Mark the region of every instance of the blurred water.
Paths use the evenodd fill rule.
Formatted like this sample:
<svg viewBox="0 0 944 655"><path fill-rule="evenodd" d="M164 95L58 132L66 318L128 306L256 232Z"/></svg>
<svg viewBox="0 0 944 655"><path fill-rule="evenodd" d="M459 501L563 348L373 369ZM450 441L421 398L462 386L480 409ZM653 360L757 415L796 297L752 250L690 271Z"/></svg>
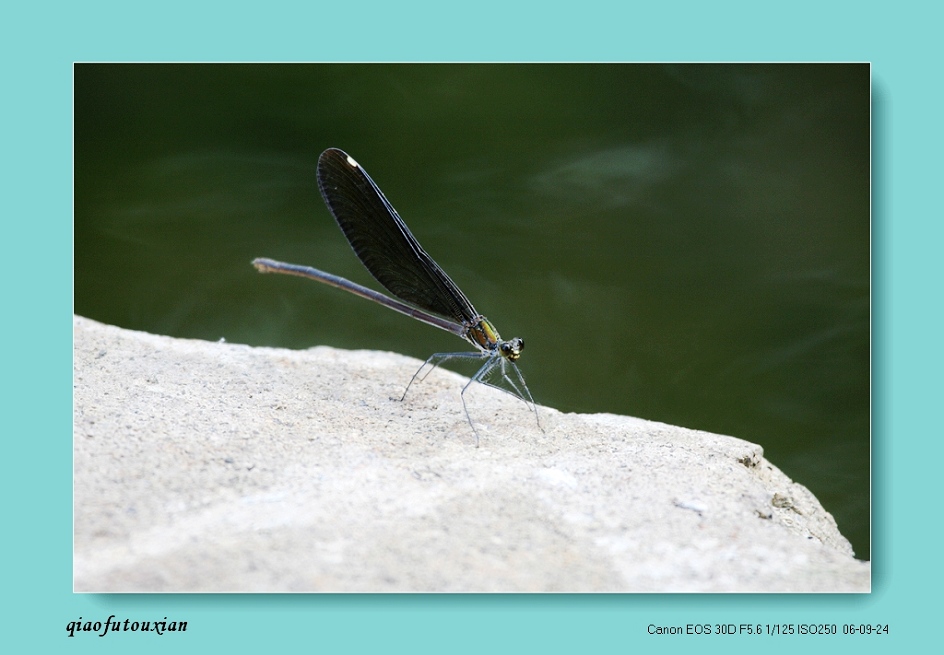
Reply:
<svg viewBox="0 0 944 655"><path fill-rule="evenodd" d="M314 282L258 275L248 262L258 255L307 264L374 286L324 207L314 177L318 154L328 146L344 148L366 168L429 252L506 337L523 336L528 346L520 362L537 401L567 411L622 413L736 436L762 444L771 460L813 491L834 515L860 558L869 559L870 79L867 65L672 65L206 65L78 65L75 77L75 312L111 324L176 336L299 348L320 344L399 351L418 357L463 347L456 338Z"/></svg>

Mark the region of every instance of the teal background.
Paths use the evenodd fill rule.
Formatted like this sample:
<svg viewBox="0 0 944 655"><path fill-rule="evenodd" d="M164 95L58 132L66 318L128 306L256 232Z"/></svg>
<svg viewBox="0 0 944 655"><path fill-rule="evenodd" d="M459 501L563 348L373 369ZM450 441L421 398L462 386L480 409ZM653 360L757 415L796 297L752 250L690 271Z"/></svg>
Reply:
<svg viewBox="0 0 944 655"><path fill-rule="evenodd" d="M3 401L7 471L2 481L6 505L3 641L23 652L162 650L251 652L266 648L299 648L350 652L625 651L637 648L658 652L757 650L759 637L650 638L645 625L708 622L889 622L891 637L765 638L762 647L769 652L834 650L840 643L861 652L886 652L891 647L919 648L936 637L936 591L941 581L932 497L941 451L936 406L940 394L939 295L941 230L936 189L940 178L939 11L923 3L897 3L894 9L848 3L796 3L764 9L753 3L675 4L659 9L581 4L580 13L504 3L447 9L439 2L416 7L359 5L344 10L289 3L239 11L230 4L207 8L171 3L135 10L124 4L85 4L79 9L7 9L3 59L3 239L6 261L3 291L9 306L0 330L7 347ZM71 435L72 169L72 61L97 60L617 60L872 61L874 65L873 276L873 593L865 596L508 596L494 597L128 596L71 594ZM163 618L189 620L187 636L118 635L65 639L65 625L80 616L102 621L112 614L131 619Z"/></svg>

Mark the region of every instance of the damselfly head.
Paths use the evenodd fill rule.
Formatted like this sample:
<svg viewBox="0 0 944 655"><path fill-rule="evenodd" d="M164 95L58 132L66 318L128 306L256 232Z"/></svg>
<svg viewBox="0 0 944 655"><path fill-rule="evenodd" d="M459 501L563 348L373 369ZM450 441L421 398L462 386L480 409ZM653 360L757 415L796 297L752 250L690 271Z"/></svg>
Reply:
<svg viewBox="0 0 944 655"><path fill-rule="evenodd" d="M513 362L519 358L520 354L524 347L524 342L522 338L517 337L507 341L502 341L499 346L499 349L503 357Z"/></svg>

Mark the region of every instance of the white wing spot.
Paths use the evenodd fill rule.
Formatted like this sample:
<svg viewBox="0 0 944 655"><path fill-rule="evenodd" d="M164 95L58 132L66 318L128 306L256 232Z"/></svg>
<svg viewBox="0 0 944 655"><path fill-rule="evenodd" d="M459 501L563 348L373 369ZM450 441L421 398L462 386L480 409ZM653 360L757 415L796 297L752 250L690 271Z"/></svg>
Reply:
<svg viewBox="0 0 944 655"><path fill-rule="evenodd" d="M352 167L357 168L358 164L353 158L348 155L347 158L347 163Z"/></svg>

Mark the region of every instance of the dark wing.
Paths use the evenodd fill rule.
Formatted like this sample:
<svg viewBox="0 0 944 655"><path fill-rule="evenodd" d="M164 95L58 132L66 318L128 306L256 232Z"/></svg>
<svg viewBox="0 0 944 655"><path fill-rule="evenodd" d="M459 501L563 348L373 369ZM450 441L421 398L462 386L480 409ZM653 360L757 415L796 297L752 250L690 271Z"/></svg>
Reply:
<svg viewBox="0 0 944 655"><path fill-rule="evenodd" d="M470 323L478 315L470 302L446 274L423 249L381 191L359 164L340 149L327 149L319 158L317 173L319 188L327 205L356 254L374 278L393 295L417 307L461 323Z"/></svg>

